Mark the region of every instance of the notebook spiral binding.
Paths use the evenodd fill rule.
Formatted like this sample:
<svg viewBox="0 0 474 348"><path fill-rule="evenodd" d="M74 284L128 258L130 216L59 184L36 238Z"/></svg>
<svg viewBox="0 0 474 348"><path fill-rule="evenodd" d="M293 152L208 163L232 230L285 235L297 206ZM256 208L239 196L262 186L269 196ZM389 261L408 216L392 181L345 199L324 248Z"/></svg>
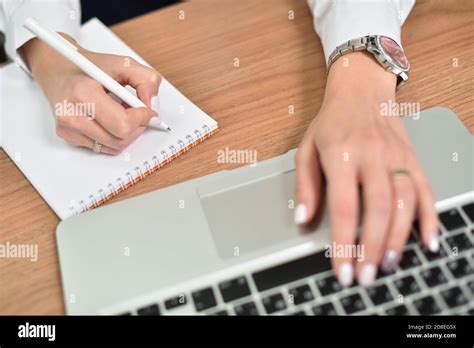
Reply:
<svg viewBox="0 0 474 348"><path fill-rule="evenodd" d="M202 130L198 129L194 130L193 134L186 135L184 139L179 139L175 145L172 144L168 146L168 151L163 150L158 154L154 155L149 161L145 161L141 167L137 166L131 171L125 173L123 177L120 177L115 180L115 184L112 182L107 184L106 187L99 189L96 194L89 195L87 199L79 201L77 204L72 202L69 208L71 215L76 215L86 211L91 210L101 205L120 193L143 179L147 176L169 163L196 145L202 142L218 131L218 128L211 129L206 125L202 125Z"/></svg>

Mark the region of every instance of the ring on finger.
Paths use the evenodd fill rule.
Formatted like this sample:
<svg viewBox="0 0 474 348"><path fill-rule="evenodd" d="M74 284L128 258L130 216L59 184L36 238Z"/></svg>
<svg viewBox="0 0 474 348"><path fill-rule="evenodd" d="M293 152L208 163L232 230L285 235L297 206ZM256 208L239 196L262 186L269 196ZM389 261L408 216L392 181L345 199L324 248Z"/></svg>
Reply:
<svg viewBox="0 0 474 348"><path fill-rule="evenodd" d="M411 174L410 171L404 168L397 168L390 171L389 174L392 177L402 175L409 176L410 178Z"/></svg>
<svg viewBox="0 0 474 348"><path fill-rule="evenodd" d="M101 153L102 149L102 147L103 145L96 141L95 141L93 149L94 154L95 153Z"/></svg>

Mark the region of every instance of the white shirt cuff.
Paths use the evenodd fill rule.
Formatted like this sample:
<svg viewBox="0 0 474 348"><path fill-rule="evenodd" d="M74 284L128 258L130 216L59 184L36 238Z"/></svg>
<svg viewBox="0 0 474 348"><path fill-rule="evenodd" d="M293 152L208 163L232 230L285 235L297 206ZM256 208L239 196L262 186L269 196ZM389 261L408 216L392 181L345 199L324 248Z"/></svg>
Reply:
<svg viewBox="0 0 474 348"><path fill-rule="evenodd" d="M327 64L330 54L334 51L336 47L349 40L369 35L383 35L394 39L401 47L401 41L400 37L401 27L416 1L414 0L307 0L314 17L314 23L315 29L321 40Z"/></svg>
<svg viewBox="0 0 474 348"><path fill-rule="evenodd" d="M33 17L53 31L65 33L77 39L80 26L80 8L76 1L65 1L33 1L23 2L7 19L5 32L6 36L5 49L9 57L28 72L29 70L22 58L18 53L18 49L29 40L35 37L35 35L22 26L28 17Z"/></svg>

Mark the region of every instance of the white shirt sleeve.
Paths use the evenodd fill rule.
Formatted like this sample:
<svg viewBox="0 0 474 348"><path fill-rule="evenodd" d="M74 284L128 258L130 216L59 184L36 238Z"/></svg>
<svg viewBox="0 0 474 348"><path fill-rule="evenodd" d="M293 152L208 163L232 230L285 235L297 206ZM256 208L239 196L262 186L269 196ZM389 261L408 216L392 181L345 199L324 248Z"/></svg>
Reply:
<svg viewBox="0 0 474 348"><path fill-rule="evenodd" d="M19 64L25 66L17 51L22 45L35 36L23 26L24 21L29 17L33 17L53 31L61 32L69 35L76 39L79 31L81 13L79 0L0 0L0 31L4 31L6 39L5 44L5 49L8 56Z"/></svg>
<svg viewBox="0 0 474 348"><path fill-rule="evenodd" d="M321 40L327 64L330 55L336 47L349 40L369 35L383 35L392 38L401 46L400 32L401 27L415 3L415 0L308 0L309 6L314 18L314 26L317 33Z"/></svg>

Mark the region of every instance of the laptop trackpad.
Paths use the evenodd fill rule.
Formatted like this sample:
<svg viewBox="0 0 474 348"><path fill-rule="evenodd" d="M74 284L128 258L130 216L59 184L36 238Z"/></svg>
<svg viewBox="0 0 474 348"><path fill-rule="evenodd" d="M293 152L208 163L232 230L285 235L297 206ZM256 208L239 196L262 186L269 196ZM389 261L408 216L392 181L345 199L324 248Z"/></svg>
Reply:
<svg viewBox="0 0 474 348"><path fill-rule="evenodd" d="M220 257L225 259L237 256L293 238L300 234L299 230L293 221L293 216L295 201L295 170L228 187L214 192L209 192L201 198L201 203Z"/></svg>

